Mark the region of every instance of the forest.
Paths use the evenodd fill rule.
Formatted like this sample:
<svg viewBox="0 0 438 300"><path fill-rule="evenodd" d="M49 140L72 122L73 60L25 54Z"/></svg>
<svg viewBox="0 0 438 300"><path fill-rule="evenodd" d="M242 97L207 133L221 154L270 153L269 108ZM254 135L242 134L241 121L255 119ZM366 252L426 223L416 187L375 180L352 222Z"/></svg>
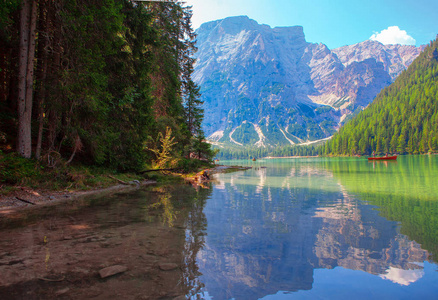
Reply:
<svg viewBox="0 0 438 300"><path fill-rule="evenodd" d="M220 147L214 146L212 147L220 151L216 154L216 158L220 160L239 159L247 159L269 157L278 157L301 156L315 156L319 155L319 151L320 147L316 145L290 145L292 146L262 147L242 147L238 148L224 147Z"/></svg>
<svg viewBox="0 0 438 300"><path fill-rule="evenodd" d="M429 44L407 69L398 76L394 83L382 90L368 107L345 125L335 134L331 140L324 144L320 150L320 154L331 155L369 155L374 151L378 154L392 153L405 154L413 154L436 153L438 148L438 38Z"/></svg>
<svg viewBox="0 0 438 300"><path fill-rule="evenodd" d="M5 181L17 164L17 160L24 159L41 162L41 168L72 164L101 166L123 172L128 171L138 172L150 167L180 167L191 163L189 157L211 159L214 153L205 142L201 126L203 116L202 103L199 99L199 87L192 81L196 37L191 24L192 8L176 1L160 2L147 2L118 0L2 0L0 11L0 176Z"/></svg>

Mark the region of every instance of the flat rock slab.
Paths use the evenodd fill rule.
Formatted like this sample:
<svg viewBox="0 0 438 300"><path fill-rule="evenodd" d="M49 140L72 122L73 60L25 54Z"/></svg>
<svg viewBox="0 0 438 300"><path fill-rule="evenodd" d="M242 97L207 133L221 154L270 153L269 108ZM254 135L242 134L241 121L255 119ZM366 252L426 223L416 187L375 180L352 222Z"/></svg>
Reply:
<svg viewBox="0 0 438 300"><path fill-rule="evenodd" d="M168 271L173 270L178 268L178 265L174 263L160 263L159 266L160 270L164 271Z"/></svg>
<svg viewBox="0 0 438 300"><path fill-rule="evenodd" d="M99 273L101 277L102 278L106 278L117 274L122 273L128 270L129 269L125 266L119 265L114 265L100 270Z"/></svg>
<svg viewBox="0 0 438 300"><path fill-rule="evenodd" d="M60 296L68 292L69 292L70 289L67 287L68 288L61 289L55 292L56 297L57 296Z"/></svg>

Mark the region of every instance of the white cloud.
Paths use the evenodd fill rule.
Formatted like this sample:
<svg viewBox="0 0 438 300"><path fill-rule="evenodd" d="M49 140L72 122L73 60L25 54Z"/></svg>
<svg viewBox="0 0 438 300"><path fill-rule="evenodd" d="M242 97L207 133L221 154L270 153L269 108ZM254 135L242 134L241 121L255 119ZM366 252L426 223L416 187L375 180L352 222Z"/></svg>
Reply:
<svg viewBox="0 0 438 300"><path fill-rule="evenodd" d="M380 42L383 44L393 44L410 45L414 45L416 44L416 40L414 38L407 34L406 30L402 30L397 26L391 26L386 29L383 30L379 33L377 32L373 34L370 38L370 40L375 40Z"/></svg>
<svg viewBox="0 0 438 300"><path fill-rule="evenodd" d="M386 274L382 274L378 276L381 277L381 278L392 281L392 282L407 286L414 282L415 282L424 276L424 270L422 269L405 270L397 268L390 266L388 270L386 270Z"/></svg>

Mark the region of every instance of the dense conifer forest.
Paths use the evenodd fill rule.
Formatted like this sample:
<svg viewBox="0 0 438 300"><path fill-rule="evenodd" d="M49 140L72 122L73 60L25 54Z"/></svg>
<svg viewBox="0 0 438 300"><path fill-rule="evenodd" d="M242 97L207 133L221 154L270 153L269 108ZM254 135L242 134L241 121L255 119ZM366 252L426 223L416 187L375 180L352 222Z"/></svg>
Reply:
<svg viewBox="0 0 438 300"><path fill-rule="evenodd" d="M175 1L165 2L147 2L118 0L3 0L0 9L0 169L4 174L10 167L11 155L39 160L50 166L62 160L65 165L75 161L87 165L103 166L122 171L139 171L148 166L170 166L187 163L186 157L212 158L213 152L203 141L204 137L200 126L203 116L202 104L199 98L199 88L192 80L196 36L191 26L191 8Z"/></svg>
<svg viewBox="0 0 438 300"><path fill-rule="evenodd" d="M343 155L370 154L374 151L379 154L389 153L410 154L434 153L438 151L438 39L434 39L405 71L401 73L394 83L382 90L371 104L367 108L341 128L337 134L323 146L320 152L324 154Z"/></svg>
<svg viewBox="0 0 438 300"><path fill-rule="evenodd" d="M317 156L319 153L320 146L310 145L303 146L297 145L293 146L271 147L247 147L235 148L225 147L217 148L219 151L216 156L219 160L240 159L247 159L269 157L279 157L302 156Z"/></svg>

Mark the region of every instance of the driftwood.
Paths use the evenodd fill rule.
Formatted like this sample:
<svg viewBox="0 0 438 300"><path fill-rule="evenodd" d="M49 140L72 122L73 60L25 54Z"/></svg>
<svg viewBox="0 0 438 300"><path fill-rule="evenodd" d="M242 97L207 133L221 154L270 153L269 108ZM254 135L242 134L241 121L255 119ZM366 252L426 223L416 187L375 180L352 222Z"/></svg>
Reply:
<svg viewBox="0 0 438 300"><path fill-rule="evenodd" d="M18 200L32 205L36 205L36 204L30 201L17 197L14 197Z"/></svg>
<svg viewBox="0 0 438 300"><path fill-rule="evenodd" d="M40 280L51 282L60 282L65 280L65 277L64 276L58 279L53 279L42 277L38 277L39 281Z"/></svg>
<svg viewBox="0 0 438 300"><path fill-rule="evenodd" d="M116 178L110 175L107 176L117 181L122 184L126 185L130 185L130 184L122 180Z"/></svg>
<svg viewBox="0 0 438 300"><path fill-rule="evenodd" d="M141 174L149 172L158 171L178 171L183 169L177 168L168 168L166 169L154 169L146 170L139 172Z"/></svg>

